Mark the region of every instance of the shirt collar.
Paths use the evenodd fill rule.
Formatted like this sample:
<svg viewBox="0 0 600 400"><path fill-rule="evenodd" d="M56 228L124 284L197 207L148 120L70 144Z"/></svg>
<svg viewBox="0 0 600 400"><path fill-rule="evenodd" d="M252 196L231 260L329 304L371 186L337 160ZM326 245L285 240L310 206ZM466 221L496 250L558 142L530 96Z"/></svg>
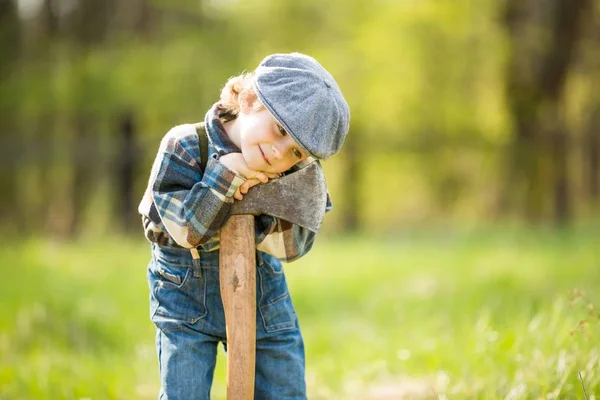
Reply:
<svg viewBox="0 0 600 400"><path fill-rule="evenodd" d="M217 151L220 156L234 152L239 152L241 151L233 142L226 133L223 123L231 120L235 118L222 109L219 102L217 102L207 111L205 118L205 124L209 139Z"/></svg>

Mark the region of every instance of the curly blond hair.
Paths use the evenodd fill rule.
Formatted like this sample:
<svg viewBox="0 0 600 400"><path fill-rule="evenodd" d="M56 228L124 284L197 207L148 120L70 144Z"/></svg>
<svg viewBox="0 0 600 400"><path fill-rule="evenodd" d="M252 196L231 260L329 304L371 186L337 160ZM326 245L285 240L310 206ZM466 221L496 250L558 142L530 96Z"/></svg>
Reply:
<svg viewBox="0 0 600 400"><path fill-rule="evenodd" d="M253 86L254 75L254 72L244 73L229 79L221 91L220 100L222 110L235 117L240 111L240 105L243 101L250 105L254 110L258 111L264 107L264 106L258 97Z"/></svg>

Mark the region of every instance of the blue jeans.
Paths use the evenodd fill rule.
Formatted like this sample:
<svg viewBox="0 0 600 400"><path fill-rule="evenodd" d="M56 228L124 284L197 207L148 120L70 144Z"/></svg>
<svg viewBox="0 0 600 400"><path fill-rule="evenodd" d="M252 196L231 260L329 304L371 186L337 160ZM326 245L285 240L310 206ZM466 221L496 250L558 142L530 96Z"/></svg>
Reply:
<svg viewBox="0 0 600 400"><path fill-rule="evenodd" d="M219 342L226 343L226 328L219 283L219 251L200 253L200 259L193 259L189 250L168 248L152 244L152 256L147 273L150 292L150 316L156 327L156 342L161 382L160 399L209 399ZM297 319L280 261L270 255L257 252L257 295L255 399L306 399L304 345Z"/></svg>

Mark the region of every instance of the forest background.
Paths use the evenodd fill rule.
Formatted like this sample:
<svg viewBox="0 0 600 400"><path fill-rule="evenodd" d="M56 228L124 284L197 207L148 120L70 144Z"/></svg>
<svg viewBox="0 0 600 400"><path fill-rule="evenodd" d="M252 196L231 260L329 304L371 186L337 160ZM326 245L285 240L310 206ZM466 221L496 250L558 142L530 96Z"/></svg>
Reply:
<svg viewBox="0 0 600 400"><path fill-rule="evenodd" d="M391 386L391 399L413 389L450 397L515 398L592 394L600 390L598 347L590 339L596 336L599 274L600 158L600 1L590 0L127 0L0 0L0 231L4 239L0 249L0 269L6 277L0 284L0 398L152 398L158 390L143 270L148 257L137 210L160 139L174 125L202 120L228 77L253 68L268 53L298 51L314 55L336 78L352 110L351 128L343 151L323 164L334 205L313 254L286 269L306 331L311 398L375 398ZM223 393L222 374L215 393Z"/></svg>

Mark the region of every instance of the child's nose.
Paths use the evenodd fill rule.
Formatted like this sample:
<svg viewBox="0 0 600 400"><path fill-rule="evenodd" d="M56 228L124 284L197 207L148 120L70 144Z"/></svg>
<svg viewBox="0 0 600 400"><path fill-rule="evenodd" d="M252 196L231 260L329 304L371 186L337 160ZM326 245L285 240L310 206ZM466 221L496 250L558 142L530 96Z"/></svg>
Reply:
<svg viewBox="0 0 600 400"><path fill-rule="evenodd" d="M273 147L273 151L275 158L280 159L284 157L291 149L293 145L293 143L289 143L288 141L282 141L284 140L274 143Z"/></svg>

